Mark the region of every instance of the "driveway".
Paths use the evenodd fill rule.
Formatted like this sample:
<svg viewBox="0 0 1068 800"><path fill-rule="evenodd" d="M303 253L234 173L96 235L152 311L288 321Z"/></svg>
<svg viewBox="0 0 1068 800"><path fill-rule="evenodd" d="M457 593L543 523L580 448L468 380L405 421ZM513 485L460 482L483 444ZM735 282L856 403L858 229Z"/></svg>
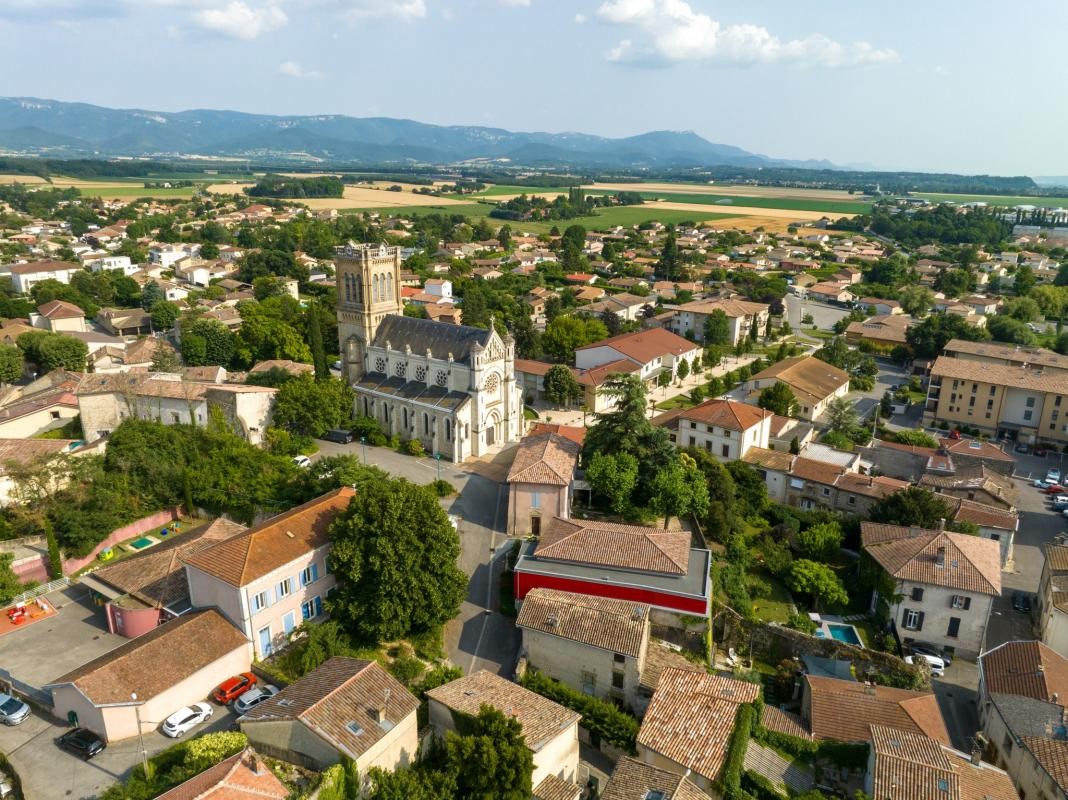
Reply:
<svg viewBox="0 0 1068 800"><path fill-rule="evenodd" d="M784 303L786 310L786 318L792 328L796 331L803 331L803 329L810 329L813 325L822 330L831 330L836 322L850 313L849 309L843 307L830 305L810 300L803 300L792 294L787 294L784 299ZM811 314L814 322L803 326L801 320L806 314Z"/></svg>

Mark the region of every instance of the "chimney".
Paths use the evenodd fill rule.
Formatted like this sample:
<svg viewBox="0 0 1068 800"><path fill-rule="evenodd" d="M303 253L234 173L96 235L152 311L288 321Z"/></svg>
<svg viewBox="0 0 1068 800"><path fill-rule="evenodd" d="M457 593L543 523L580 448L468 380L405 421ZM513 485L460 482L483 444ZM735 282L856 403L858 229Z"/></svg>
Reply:
<svg viewBox="0 0 1068 800"><path fill-rule="evenodd" d="M865 681L865 693L868 695L875 696L877 692L875 686L869 681Z"/></svg>
<svg viewBox="0 0 1068 800"><path fill-rule="evenodd" d="M945 557L946 551L945 547L940 547L937 549L936 560L936 567L940 569L944 568L945 562Z"/></svg>
<svg viewBox="0 0 1068 800"><path fill-rule="evenodd" d="M970 758L971 764L975 766L980 766L981 762L981 750L977 742L973 747L971 751Z"/></svg>
<svg viewBox="0 0 1068 800"><path fill-rule="evenodd" d="M945 531L946 526L946 522L945 518L940 518L939 522L938 523L938 530L941 531Z"/></svg>

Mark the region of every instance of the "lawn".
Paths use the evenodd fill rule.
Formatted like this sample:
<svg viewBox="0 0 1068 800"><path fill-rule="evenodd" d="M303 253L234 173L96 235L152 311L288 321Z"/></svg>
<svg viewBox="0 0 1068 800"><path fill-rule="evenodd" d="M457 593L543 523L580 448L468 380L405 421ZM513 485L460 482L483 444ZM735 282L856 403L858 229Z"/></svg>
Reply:
<svg viewBox="0 0 1068 800"><path fill-rule="evenodd" d="M957 203L982 202L992 205L1006 206L1025 205L1044 207L1068 207L1068 197L1038 196L1009 196L987 195L942 194L932 193L914 193L912 196L938 202L952 202Z"/></svg>
<svg viewBox="0 0 1068 800"><path fill-rule="evenodd" d="M791 596L785 586L776 578L764 569L757 568L750 571L751 576L769 584L771 588L771 593L767 598L753 598L753 610L755 614L761 621L785 623L789 620L792 610Z"/></svg>
<svg viewBox="0 0 1068 800"><path fill-rule="evenodd" d="M603 230L617 226L628 227L654 221L664 224L678 224L684 222L698 222L730 218L739 216L738 214L657 209L652 206L619 206L605 209L598 209L595 215L566 220L539 222L526 221L520 222L509 222L514 231L522 230L534 233L548 233L551 228L555 226L562 230L573 224L580 224L588 230Z"/></svg>
<svg viewBox="0 0 1068 800"><path fill-rule="evenodd" d="M689 409L697 404L686 395L682 394L668 399L656 404L657 409L668 411L678 409Z"/></svg>
<svg viewBox="0 0 1068 800"><path fill-rule="evenodd" d="M702 194L640 191L641 196L648 201L657 199L669 202L725 206L736 205L742 207L776 209L830 213L863 213L871 210L872 204L858 201L842 201L788 197L752 197L711 192Z"/></svg>

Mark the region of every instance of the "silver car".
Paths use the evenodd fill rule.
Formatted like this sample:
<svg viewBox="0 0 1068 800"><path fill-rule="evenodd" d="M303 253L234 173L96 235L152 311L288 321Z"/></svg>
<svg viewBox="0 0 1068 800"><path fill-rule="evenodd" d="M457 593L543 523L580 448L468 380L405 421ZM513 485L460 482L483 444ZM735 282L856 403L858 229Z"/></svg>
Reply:
<svg viewBox="0 0 1068 800"><path fill-rule="evenodd" d="M260 703L268 699L278 693L279 689L275 685L266 684L264 685L258 685L245 692L234 701L234 712L238 715L243 715Z"/></svg>
<svg viewBox="0 0 1068 800"><path fill-rule="evenodd" d="M27 704L16 698L4 693L0 693L0 717L4 724L11 726L17 725L23 722L30 714L30 708Z"/></svg>

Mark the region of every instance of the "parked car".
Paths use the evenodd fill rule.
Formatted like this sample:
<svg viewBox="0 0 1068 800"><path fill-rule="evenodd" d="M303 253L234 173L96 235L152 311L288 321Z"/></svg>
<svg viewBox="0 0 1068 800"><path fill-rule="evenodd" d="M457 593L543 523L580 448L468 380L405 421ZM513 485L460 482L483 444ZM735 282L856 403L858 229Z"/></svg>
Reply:
<svg viewBox="0 0 1068 800"><path fill-rule="evenodd" d="M1035 479L1032 483L1033 487L1042 490L1046 489L1052 484L1044 479Z"/></svg>
<svg viewBox="0 0 1068 800"><path fill-rule="evenodd" d="M904 661L909 664L916 664L926 662L930 669L932 676L937 677L943 677L945 670L945 663L942 658L935 656L923 654L917 654L904 657Z"/></svg>
<svg viewBox="0 0 1068 800"><path fill-rule="evenodd" d="M933 656L942 660L947 667L951 665L953 659L940 648L934 645L920 642L914 642L909 646L911 653L916 655Z"/></svg>
<svg viewBox="0 0 1068 800"><path fill-rule="evenodd" d="M1031 613L1031 595L1021 590L1013 591L1012 602L1013 609L1022 613Z"/></svg>
<svg viewBox="0 0 1068 800"><path fill-rule="evenodd" d="M307 468L311 466L311 461L309 457L305 455L296 455L292 460L294 464L298 467L303 468Z"/></svg>
<svg viewBox="0 0 1068 800"><path fill-rule="evenodd" d="M332 365L332 369L336 371L341 371L342 367L342 362L339 360L335 360Z"/></svg>
<svg viewBox="0 0 1068 800"><path fill-rule="evenodd" d="M172 714L163 722L161 730L167 737L178 738L199 724L213 717L214 710L208 703L196 703L191 706L182 708Z"/></svg>
<svg viewBox="0 0 1068 800"><path fill-rule="evenodd" d="M1015 452L1025 454L1029 453L1031 449L1029 445L1023 443L1019 443L1015 445L1014 450Z"/></svg>
<svg viewBox="0 0 1068 800"><path fill-rule="evenodd" d="M1053 495L1063 493L1067 491L1065 487L1055 483L1048 485L1046 489L1043 491L1047 494Z"/></svg>
<svg viewBox="0 0 1068 800"><path fill-rule="evenodd" d="M354 437L351 431L342 429L331 429L322 434L321 439L340 444L348 444L352 442Z"/></svg>
<svg viewBox="0 0 1068 800"><path fill-rule="evenodd" d="M1061 471L1057 468L1050 468L1047 472L1045 480L1051 483L1059 484L1061 480Z"/></svg>
<svg viewBox="0 0 1068 800"><path fill-rule="evenodd" d="M232 677L220 685L213 694L213 699L218 703L222 705L226 705L237 698L246 691L254 686L257 682L257 677L251 673L245 673Z"/></svg>
<svg viewBox="0 0 1068 800"><path fill-rule="evenodd" d="M234 702L233 711L239 715L243 715L262 702L274 696L279 691L278 687L268 684L254 687L243 694Z"/></svg>
<svg viewBox="0 0 1068 800"><path fill-rule="evenodd" d="M8 694L0 693L0 717L5 725L14 726L20 724L30 715L30 707L22 701Z"/></svg>
<svg viewBox="0 0 1068 800"><path fill-rule="evenodd" d="M1054 510L1059 510L1068 509L1068 494L1061 494L1053 496L1051 505Z"/></svg>
<svg viewBox="0 0 1068 800"><path fill-rule="evenodd" d="M106 743L95 733L85 728L75 728L61 735L56 741L59 747L88 760L102 752L106 747Z"/></svg>
<svg viewBox="0 0 1068 800"><path fill-rule="evenodd" d="M1045 457L1048 452L1046 448L1038 445L1034 446L1033 455L1040 457Z"/></svg>

